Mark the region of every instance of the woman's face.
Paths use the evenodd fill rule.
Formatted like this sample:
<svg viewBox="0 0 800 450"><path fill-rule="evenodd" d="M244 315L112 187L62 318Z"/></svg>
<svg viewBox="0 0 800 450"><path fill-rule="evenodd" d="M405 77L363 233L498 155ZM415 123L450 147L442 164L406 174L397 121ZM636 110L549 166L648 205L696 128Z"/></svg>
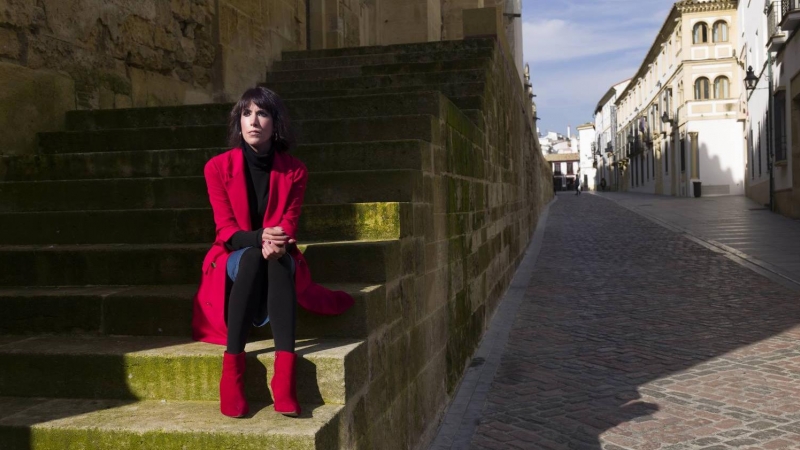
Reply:
<svg viewBox="0 0 800 450"><path fill-rule="evenodd" d="M269 150L273 133L273 119L268 111L258 107L255 103L252 102L242 110L240 121L242 131L242 135L246 143L253 147L260 152Z"/></svg>

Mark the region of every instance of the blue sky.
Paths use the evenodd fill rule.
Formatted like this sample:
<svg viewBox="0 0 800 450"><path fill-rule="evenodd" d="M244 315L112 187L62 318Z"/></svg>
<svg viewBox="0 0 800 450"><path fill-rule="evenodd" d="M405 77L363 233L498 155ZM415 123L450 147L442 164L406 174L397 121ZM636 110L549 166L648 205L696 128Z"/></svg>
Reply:
<svg viewBox="0 0 800 450"><path fill-rule="evenodd" d="M594 108L605 92L614 84L634 75L675 1L669 0L522 0L523 40L524 61L530 64L532 82L538 110L540 132L555 131L565 134L567 126L571 124L573 132L576 126L593 120Z"/></svg>

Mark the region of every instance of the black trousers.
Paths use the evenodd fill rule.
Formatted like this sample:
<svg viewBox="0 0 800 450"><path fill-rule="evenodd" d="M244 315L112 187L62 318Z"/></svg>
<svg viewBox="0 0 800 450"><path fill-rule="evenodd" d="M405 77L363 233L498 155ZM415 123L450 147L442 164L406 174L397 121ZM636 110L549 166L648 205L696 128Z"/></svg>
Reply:
<svg viewBox="0 0 800 450"><path fill-rule="evenodd" d="M226 352L233 354L241 353L244 349L248 335L253 323L261 323L268 313L276 350L294 352L295 344L296 312L296 297L294 279L292 272L293 262L288 254L276 260L264 260L260 248L252 247L244 251L240 260L235 280L231 284L228 297L227 312L228 337Z"/></svg>

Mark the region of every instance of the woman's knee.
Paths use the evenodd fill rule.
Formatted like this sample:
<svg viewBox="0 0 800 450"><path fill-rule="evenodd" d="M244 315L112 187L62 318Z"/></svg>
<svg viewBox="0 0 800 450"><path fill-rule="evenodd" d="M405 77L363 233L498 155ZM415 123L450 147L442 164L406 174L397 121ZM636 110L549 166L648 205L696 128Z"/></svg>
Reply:
<svg viewBox="0 0 800 450"><path fill-rule="evenodd" d="M263 257L260 249L255 247L251 247L244 251L241 257L239 264L239 272L242 272L243 269L255 269L257 270L263 268L265 265L265 261Z"/></svg>

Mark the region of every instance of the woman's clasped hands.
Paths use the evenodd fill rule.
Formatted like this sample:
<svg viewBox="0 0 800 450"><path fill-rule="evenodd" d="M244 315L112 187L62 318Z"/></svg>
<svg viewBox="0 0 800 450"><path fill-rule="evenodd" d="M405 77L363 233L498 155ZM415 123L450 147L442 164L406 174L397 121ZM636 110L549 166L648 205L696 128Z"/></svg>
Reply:
<svg viewBox="0 0 800 450"><path fill-rule="evenodd" d="M295 240L286 235L282 227L271 227L267 228L264 228L262 235L262 256L268 260L276 260L282 257L286 253L288 244L292 244L296 242Z"/></svg>

